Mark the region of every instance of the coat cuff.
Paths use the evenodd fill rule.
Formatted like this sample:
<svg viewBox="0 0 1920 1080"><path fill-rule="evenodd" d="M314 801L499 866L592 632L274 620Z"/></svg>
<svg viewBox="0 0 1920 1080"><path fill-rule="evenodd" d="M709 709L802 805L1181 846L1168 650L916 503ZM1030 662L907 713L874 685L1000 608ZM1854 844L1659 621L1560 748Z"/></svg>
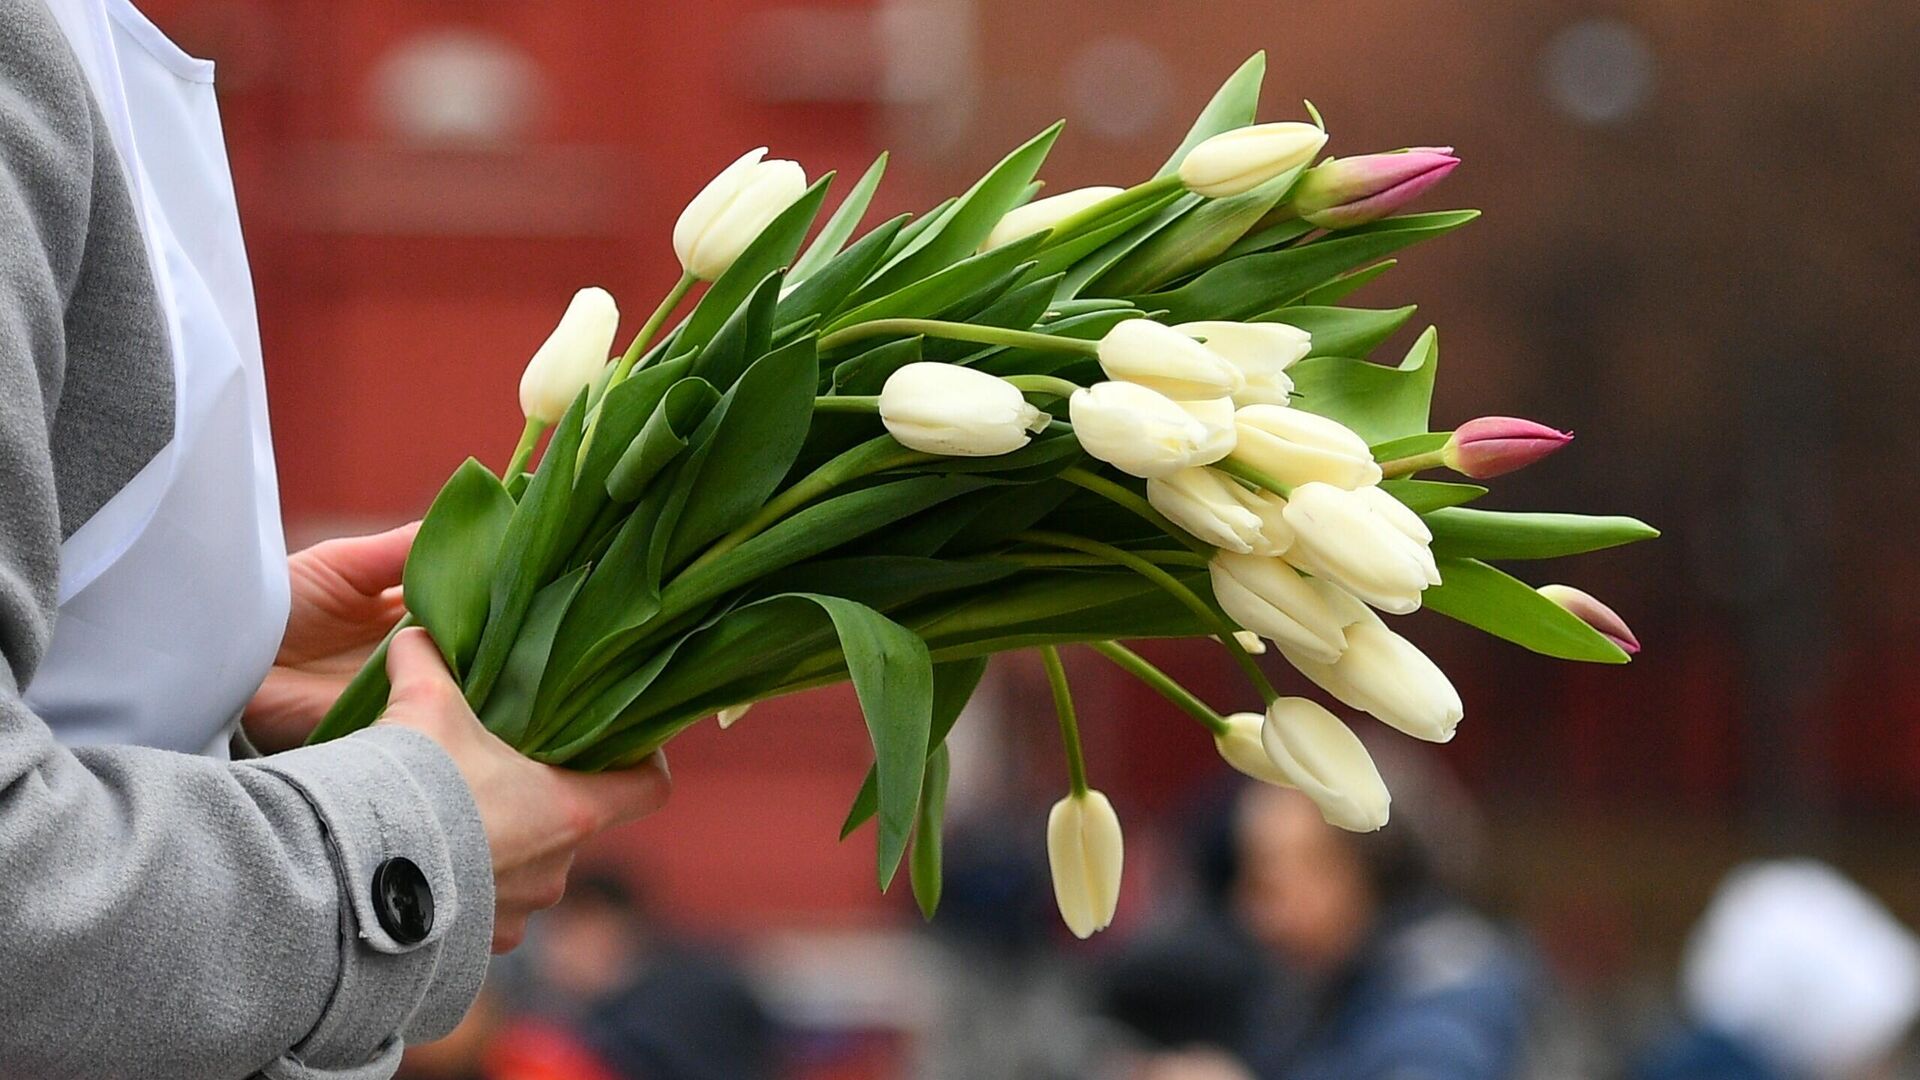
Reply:
<svg viewBox="0 0 1920 1080"><path fill-rule="evenodd" d="M341 890L341 972L331 1000L313 1031L266 1075L281 1080L358 1078L366 1068L390 1067L404 1041L430 1041L450 1032L474 1001L488 967L494 909L492 862L484 828L466 782L444 750L424 735L401 726L378 725L349 737L239 764L273 773L296 788L313 808L324 829ZM383 869L398 859L416 866L431 896L432 924L395 926L394 907L379 895Z"/></svg>

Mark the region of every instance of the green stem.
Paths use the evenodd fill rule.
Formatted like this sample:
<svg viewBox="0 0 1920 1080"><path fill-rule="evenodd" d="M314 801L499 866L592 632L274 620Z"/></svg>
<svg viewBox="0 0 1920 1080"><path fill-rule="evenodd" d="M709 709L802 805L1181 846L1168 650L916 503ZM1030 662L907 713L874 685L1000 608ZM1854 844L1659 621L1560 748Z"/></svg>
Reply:
<svg viewBox="0 0 1920 1080"><path fill-rule="evenodd" d="M1292 488L1263 471L1242 461L1229 457L1215 463L1212 467L1284 498L1291 498Z"/></svg>
<svg viewBox="0 0 1920 1080"><path fill-rule="evenodd" d="M524 428L508 465L501 478L504 483L524 470L541 435L548 425L542 421L531 417L526 420Z"/></svg>
<svg viewBox="0 0 1920 1080"><path fill-rule="evenodd" d="M1167 592L1210 626L1263 698L1269 704L1279 696L1259 666L1234 637L1239 628L1216 611L1185 585L1161 568L1135 554L1111 545L1068 534L1034 530L1014 534L1013 539L1069 549L1104 557L1115 563L1134 570Z"/></svg>
<svg viewBox="0 0 1920 1080"><path fill-rule="evenodd" d="M1066 379L1041 374L1027 374L1002 377L1005 381L1025 393L1044 394L1064 399L1069 398L1082 387L1078 384Z"/></svg>
<svg viewBox="0 0 1920 1080"><path fill-rule="evenodd" d="M880 398L876 395L847 395L843 396L819 396L814 399L814 412L849 413L874 413L878 411Z"/></svg>
<svg viewBox="0 0 1920 1080"><path fill-rule="evenodd" d="M1198 721L1216 735L1224 734L1228 729L1227 721L1186 688L1139 655L1115 641L1090 643L1092 648L1157 692L1171 703Z"/></svg>
<svg viewBox="0 0 1920 1080"><path fill-rule="evenodd" d="M1080 736L1069 685L1057 648L1048 645L1039 650L1045 667L1058 717L1063 745L1067 760L1071 792L1076 797L1084 797L1089 791Z"/></svg>
<svg viewBox="0 0 1920 1080"><path fill-rule="evenodd" d="M1164 531L1172 538L1179 541L1204 558L1211 558L1214 549L1189 535L1153 508L1147 500L1117 482L1077 466L1061 472L1060 478L1108 500L1136 514Z"/></svg>
<svg viewBox="0 0 1920 1080"><path fill-rule="evenodd" d="M1027 331L939 320L912 318L886 318L854 324L825 335L818 341L818 348L823 353L840 346L871 337L886 335L920 335L1000 346L1032 348L1097 356L1098 342Z"/></svg>
<svg viewBox="0 0 1920 1080"><path fill-rule="evenodd" d="M1429 469L1445 467L1444 449L1429 452L1381 462L1380 467L1385 478L1392 478L1411 475Z"/></svg>
<svg viewBox="0 0 1920 1080"><path fill-rule="evenodd" d="M667 319L677 307L697 280L690 272L683 271L679 279L666 295L632 341L616 366L607 384L609 391L624 380L652 342Z"/></svg>

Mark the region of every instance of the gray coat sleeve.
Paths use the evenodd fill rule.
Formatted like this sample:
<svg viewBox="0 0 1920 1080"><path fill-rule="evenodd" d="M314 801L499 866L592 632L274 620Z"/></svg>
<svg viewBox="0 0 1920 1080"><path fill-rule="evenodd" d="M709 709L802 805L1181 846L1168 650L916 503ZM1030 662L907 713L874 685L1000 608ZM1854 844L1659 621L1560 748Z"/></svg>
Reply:
<svg viewBox="0 0 1920 1080"><path fill-rule="evenodd" d="M74 353L67 346L94 239L131 226L130 205L83 80L38 0L0 0L0 216L0 1077L219 1080L259 1074L282 1080L374 1080L392 1075L404 1039L438 1037L463 1015L484 976L492 927L493 885L487 840L469 791L449 758L433 742L408 730L384 726L338 742L236 764L126 746L69 751L22 700L53 626L62 531L52 438ZM371 876L395 856L417 863L433 888L437 911L432 933L419 944L398 943L377 920Z"/></svg>

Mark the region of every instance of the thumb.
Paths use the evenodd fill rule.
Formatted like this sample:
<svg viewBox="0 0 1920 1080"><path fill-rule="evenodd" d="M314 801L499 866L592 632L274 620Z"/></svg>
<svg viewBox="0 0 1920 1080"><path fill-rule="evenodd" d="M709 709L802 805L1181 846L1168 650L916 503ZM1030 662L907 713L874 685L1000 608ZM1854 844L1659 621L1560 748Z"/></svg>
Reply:
<svg viewBox="0 0 1920 1080"><path fill-rule="evenodd" d="M431 636L423 627L408 627L395 636L388 648L386 667L390 684L389 707L412 705L437 713L462 695Z"/></svg>
<svg viewBox="0 0 1920 1080"><path fill-rule="evenodd" d="M558 778L582 804L588 807L595 823L596 830L635 820L659 810L665 803L671 791L672 783L664 755L657 750L637 766L597 773L580 773L558 769Z"/></svg>

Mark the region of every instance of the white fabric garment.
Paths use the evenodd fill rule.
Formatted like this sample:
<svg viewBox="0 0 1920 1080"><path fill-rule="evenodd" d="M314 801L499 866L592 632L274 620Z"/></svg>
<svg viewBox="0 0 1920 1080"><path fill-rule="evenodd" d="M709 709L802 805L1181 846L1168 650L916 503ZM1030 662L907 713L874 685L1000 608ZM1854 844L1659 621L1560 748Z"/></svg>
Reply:
<svg viewBox="0 0 1920 1080"><path fill-rule="evenodd" d="M62 545L58 613L52 641L24 699L64 742L132 744L222 754L231 725L269 668L286 626L289 590L253 293L214 94L212 64L183 53L127 0L48 0L88 76L128 178L167 322L175 375L175 437L132 481Z"/></svg>

